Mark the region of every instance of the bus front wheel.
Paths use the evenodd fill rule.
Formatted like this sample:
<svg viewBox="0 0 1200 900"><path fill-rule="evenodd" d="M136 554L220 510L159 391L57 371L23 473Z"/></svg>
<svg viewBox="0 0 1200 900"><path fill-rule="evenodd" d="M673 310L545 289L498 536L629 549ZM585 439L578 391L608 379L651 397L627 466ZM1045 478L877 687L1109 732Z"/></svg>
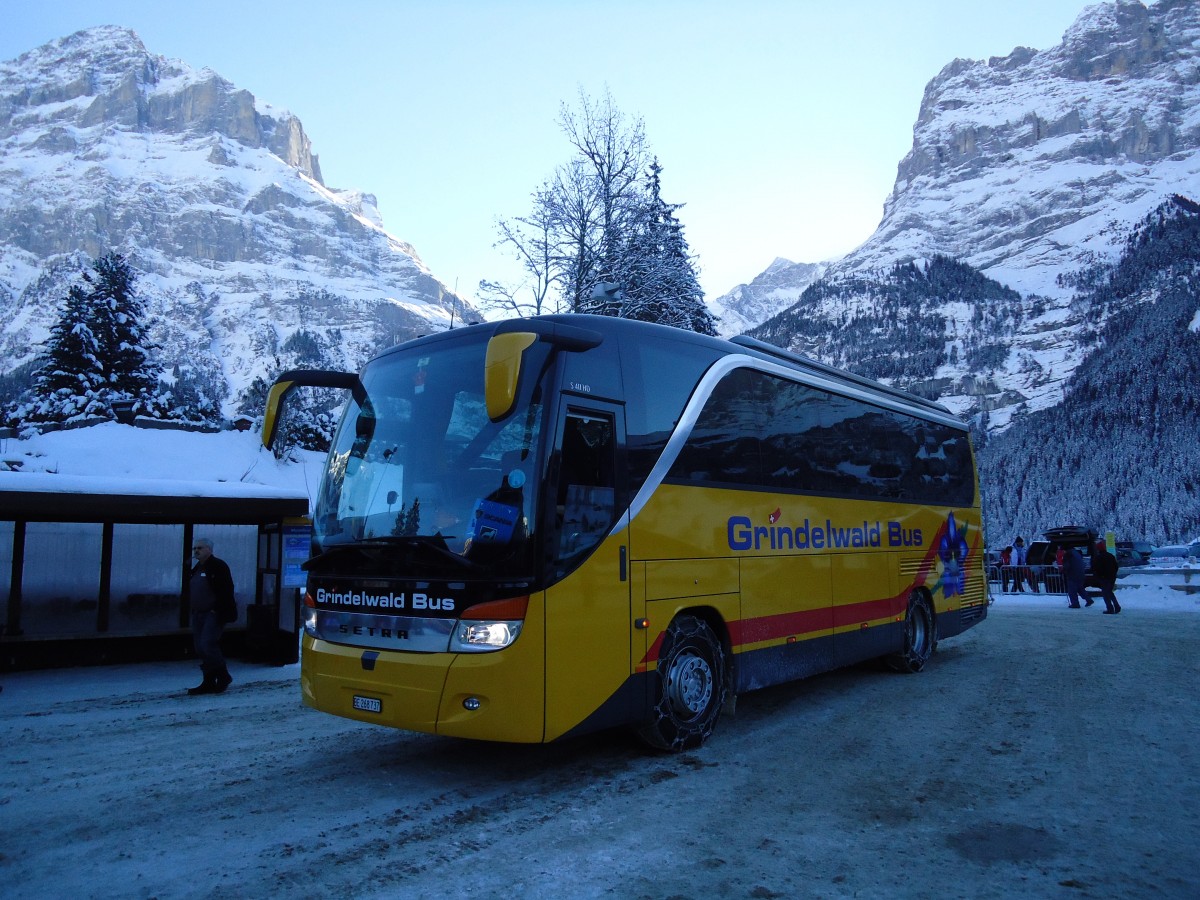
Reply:
<svg viewBox="0 0 1200 900"><path fill-rule="evenodd" d="M701 745L713 731L729 690L728 663L723 643L705 620L691 615L681 615L672 621L665 634L658 660L655 701L651 721L638 731L640 736L653 747L676 752L692 749Z"/></svg>
<svg viewBox="0 0 1200 900"><path fill-rule="evenodd" d="M904 626L903 638L904 642L902 651L889 657L888 661L892 668L899 672L913 673L920 672L931 656L936 642L934 618L929 601L924 593L918 590L910 594Z"/></svg>

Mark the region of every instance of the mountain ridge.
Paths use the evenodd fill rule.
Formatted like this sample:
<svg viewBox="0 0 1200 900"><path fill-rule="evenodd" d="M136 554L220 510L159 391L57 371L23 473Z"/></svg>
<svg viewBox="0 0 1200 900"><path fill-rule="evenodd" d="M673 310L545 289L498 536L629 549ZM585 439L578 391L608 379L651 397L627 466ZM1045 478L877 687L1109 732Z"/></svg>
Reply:
<svg viewBox="0 0 1200 900"><path fill-rule="evenodd" d="M436 279L410 245L387 232L372 194L326 187L317 157L299 119L260 100L213 72L149 53L132 29L102 25L53 41L0 65L0 352L4 376L26 370L34 362L68 288L93 259L109 251L122 252L139 275L138 287L165 369L191 380L229 416L245 403L253 383L297 362L288 341L303 331L318 350L309 365L356 369L368 356L400 340L479 316L472 306Z"/></svg>
<svg viewBox="0 0 1200 900"><path fill-rule="evenodd" d="M894 267L945 257L961 261L1021 296L1011 315L1012 331L1000 334L984 328L995 315L975 309L986 298L966 296L941 305L943 362L935 371L919 369L890 376L906 386L932 388L953 411L971 419L988 412L989 428L1002 431L1018 415L1058 404L1066 381L1088 352L1084 312L1075 301L1075 279L1095 266L1114 261L1135 224L1173 194L1200 197L1200 3L1164 0L1148 8L1136 0L1118 0L1085 8L1057 46L1041 51L1022 48L987 61L953 60L927 84L914 127L913 147L898 165L896 182L874 235L812 282L805 269L771 271L769 281L774 298L795 299L749 333L854 369L859 353L874 354L898 335L898 323L885 320L864 323L878 340L860 348L842 337L847 318L856 319ZM966 360L965 346L988 346L989 367L980 372L952 359ZM788 332L778 317L807 322L804 334Z"/></svg>

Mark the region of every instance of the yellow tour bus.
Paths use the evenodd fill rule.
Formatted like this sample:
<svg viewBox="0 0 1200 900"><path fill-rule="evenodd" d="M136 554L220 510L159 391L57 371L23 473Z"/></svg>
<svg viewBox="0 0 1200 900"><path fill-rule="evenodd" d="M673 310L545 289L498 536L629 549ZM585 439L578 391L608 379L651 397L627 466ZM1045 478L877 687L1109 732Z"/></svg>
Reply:
<svg viewBox="0 0 1200 900"><path fill-rule="evenodd" d="M736 694L879 657L904 673L920 671L939 642L985 619L987 612L978 481L967 428L940 405L745 337L726 341L673 328L614 318L567 314L469 326L403 343L371 359L358 374L294 369L273 384L264 421L263 442L272 444L287 391L296 386L337 387L350 391L315 502L312 558L307 563L301 682L303 703L328 713L413 731L495 741L543 743L603 728L630 726L656 748L679 751L703 744Z"/></svg>

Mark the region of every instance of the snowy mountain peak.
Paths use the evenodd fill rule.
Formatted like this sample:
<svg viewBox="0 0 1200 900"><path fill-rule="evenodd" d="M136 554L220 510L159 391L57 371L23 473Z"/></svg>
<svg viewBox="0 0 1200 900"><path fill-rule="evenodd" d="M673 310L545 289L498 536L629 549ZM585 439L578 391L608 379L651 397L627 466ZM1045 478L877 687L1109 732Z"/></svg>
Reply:
<svg viewBox="0 0 1200 900"><path fill-rule="evenodd" d="M221 135L251 148L266 147L287 163L320 183L319 166L300 122L288 112L257 103L253 95L236 87L208 68L196 70L182 62L151 55L133 30L113 26L102 26L73 34L25 54L13 62L0 65L0 82L19 89L6 89L0 103L0 133L41 121L57 129L105 126L144 132Z"/></svg>
<svg viewBox="0 0 1200 900"><path fill-rule="evenodd" d="M0 66L0 376L32 367L70 284L79 279L89 260L113 251L125 254L134 269L164 367L196 382L229 414L244 402L252 382L291 365L357 368L369 356L397 341L479 315L430 274L411 246L386 231L374 196L362 190L331 190L324 185L317 157L299 119L208 70L155 55L127 28L105 25L52 41Z"/></svg>
<svg viewBox="0 0 1200 900"><path fill-rule="evenodd" d="M1195 4L1187 2L1159 2L1152 12L1138 0L1116 0L1116 2L1099 4L1086 8L1064 34L1062 50L1069 64L1062 71L1068 76L1088 80L1123 74L1134 74L1162 62L1170 49L1170 42L1164 39L1164 29L1159 19L1171 13L1196 19ZM1177 22L1170 30L1178 30Z"/></svg>
<svg viewBox="0 0 1200 900"><path fill-rule="evenodd" d="M974 285L975 296L927 296L920 310L908 310L937 332L905 333L895 323L867 322L880 337L902 342L890 350L899 362L919 344L916 367L892 366L887 377L921 387L966 416L988 410L991 428L1006 428L1014 414L1058 404L1065 383L1090 348L1086 343L1097 325L1074 300L1082 274L1115 262L1132 227L1174 194L1200 198L1200 4L1192 0L1163 0L1148 7L1137 0L1118 0L1085 8L1058 45L1042 51L1019 47L1003 59L950 61L928 84L916 119L911 151L902 159L878 229L863 245L830 267L818 287L769 326L770 338L854 368L857 350L843 344L858 319L878 313L880 298L898 289L891 273L898 266L928 271L930 260L950 259L963 262L1014 294ZM807 273L765 272L778 298L811 285ZM889 351L883 342L868 351L874 356ZM926 276L935 288L942 265Z"/></svg>
<svg viewBox="0 0 1200 900"><path fill-rule="evenodd" d="M0 71L7 80L14 75L22 76L32 88L39 85L54 86L65 83L72 87L71 93L66 98L102 93L126 72L135 71L150 64L152 60L140 38L130 29L114 25L107 25L82 30L26 52L14 60L0 63ZM93 75L99 80L81 79L79 75ZM44 102L44 98L32 98L33 103Z"/></svg>

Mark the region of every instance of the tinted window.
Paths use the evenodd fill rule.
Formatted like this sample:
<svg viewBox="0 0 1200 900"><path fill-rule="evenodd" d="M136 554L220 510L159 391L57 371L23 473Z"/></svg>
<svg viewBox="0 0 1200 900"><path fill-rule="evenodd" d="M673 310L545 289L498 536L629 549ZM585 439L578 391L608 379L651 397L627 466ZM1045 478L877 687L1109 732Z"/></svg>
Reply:
<svg viewBox="0 0 1200 900"><path fill-rule="evenodd" d="M627 444L631 489L636 492L657 460L674 429L697 383L719 354L712 349L690 345L683 342L652 338L626 342L621 349L627 399Z"/></svg>
<svg viewBox="0 0 1200 900"><path fill-rule="evenodd" d="M615 433L613 418L609 414L573 409L567 414L563 429L557 505L559 532L560 536L557 557L561 564L560 573L565 573L567 566L597 545L612 526L617 512L616 496Z"/></svg>
<svg viewBox="0 0 1200 900"><path fill-rule="evenodd" d="M738 369L721 382L705 405L689 441L670 473L672 480L719 483L758 488L872 499L913 501L956 506L970 505L974 492L974 476L968 439L964 431L748 369Z"/></svg>
<svg viewBox="0 0 1200 900"><path fill-rule="evenodd" d="M768 398L761 390L760 379L753 379L750 369L737 369L724 378L714 389L670 473L670 477L690 482L709 482L753 486L762 484L763 476L760 455L760 438L767 420Z"/></svg>

